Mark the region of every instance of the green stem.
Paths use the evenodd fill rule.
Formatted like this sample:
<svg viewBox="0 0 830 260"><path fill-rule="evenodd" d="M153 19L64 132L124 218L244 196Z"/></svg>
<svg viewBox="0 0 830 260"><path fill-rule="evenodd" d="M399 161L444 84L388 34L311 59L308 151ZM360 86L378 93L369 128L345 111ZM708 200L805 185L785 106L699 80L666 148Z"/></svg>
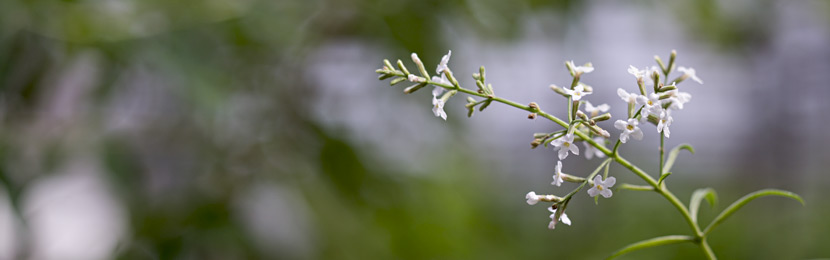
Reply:
<svg viewBox="0 0 830 260"><path fill-rule="evenodd" d="M660 138L659 157L659 169L658 174L661 175L664 173L664 136L662 130L660 133L659 131Z"/></svg>
<svg viewBox="0 0 830 260"><path fill-rule="evenodd" d="M715 254L709 245L706 239L707 238L702 238L702 239L699 244L699 245L701 248L701 249L705 254L707 258L708 259L712 260L716 260L717 258Z"/></svg>
<svg viewBox="0 0 830 260"><path fill-rule="evenodd" d="M676 196L667 189L661 188L658 184L656 180L639 168L633 165L628 161L617 153L616 150L618 145L615 145L614 151L612 151L588 137L587 134L580 131L575 131L574 133L588 143L593 146L624 167L628 169L633 173L645 181L651 186L655 188L655 191L668 200L683 216L687 223L694 232L696 238L703 239L703 234L698 226L692 218L688 210L680 201ZM535 112L540 116L550 120L564 128L568 128L569 124L558 118L545 112L540 109L537 111L529 107L512 101L497 97L485 95L469 89L461 88L456 88L455 86L434 82L427 80L427 83L437 86L449 89L454 89L467 94L484 98L490 98L495 101L530 112ZM643 109L641 107L637 114ZM712 253L711 257L715 257Z"/></svg>

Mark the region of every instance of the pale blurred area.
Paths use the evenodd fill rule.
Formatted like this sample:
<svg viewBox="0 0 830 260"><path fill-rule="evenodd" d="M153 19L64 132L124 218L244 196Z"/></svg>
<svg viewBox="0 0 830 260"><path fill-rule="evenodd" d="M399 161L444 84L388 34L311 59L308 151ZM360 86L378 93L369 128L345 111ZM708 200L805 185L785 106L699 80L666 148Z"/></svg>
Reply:
<svg viewBox="0 0 830 260"><path fill-rule="evenodd" d="M709 242L721 259L805 259L829 257L830 203L823 192L829 184L830 120L830 2L822 1L533 1L288 1L226 0L192 1L75 0L71 1L0 1L0 215L0 259L542 259L600 259L629 243L657 236L689 233L679 214L665 200L651 193L621 191L595 205L586 194L579 194L567 209L574 225L547 230L548 214L544 206L528 206L523 199L527 191L565 195L575 185L550 186L557 154L550 148L529 149L533 133L559 130L545 119L528 120L525 112L497 103L467 119L463 94L447 102L448 121L432 116L429 89L410 94L375 78L382 59L401 59L414 71L409 55L416 51L432 73L441 56L452 50L450 67L465 87L475 88L470 75L483 65L497 95L522 103L537 102L545 110L563 118L566 102L547 87L571 83L563 62L592 63L596 70L582 78L595 89L588 101L610 104L614 119L625 117L625 105L615 93L619 87L635 93L637 84L626 68L655 65L653 55L667 59L671 50L678 50L678 66L693 67L706 84L684 81L679 88L693 95L692 101L676 114L668 147L690 142L698 153L682 153L667 182L684 203L695 188L713 187L722 200L714 209L702 207L703 225L739 196L763 188L788 189L803 195L806 205L780 198L763 198L750 204L713 232ZM621 154L653 174L657 169L658 134L652 125L644 126L646 140L624 144ZM698 259L704 256L690 243L633 253L621 259ZM566 172L585 176L601 161L572 156L564 161ZM633 174L615 165L610 173L624 183L641 184ZM600 123L616 139L619 133L610 122Z"/></svg>

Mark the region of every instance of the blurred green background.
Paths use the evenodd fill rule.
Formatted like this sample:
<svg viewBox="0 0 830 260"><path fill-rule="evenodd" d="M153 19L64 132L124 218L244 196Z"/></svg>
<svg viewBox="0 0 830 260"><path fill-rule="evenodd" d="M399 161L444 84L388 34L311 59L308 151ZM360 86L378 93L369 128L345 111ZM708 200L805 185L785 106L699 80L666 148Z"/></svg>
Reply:
<svg viewBox="0 0 830 260"><path fill-rule="evenodd" d="M408 60L410 52L418 52L431 71L448 49L454 50L450 65L462 84L472 88L471 74L484 64L497 94L520 103L536 102L549 112L565 103L546 87L570 83L562 61L592 62L597 70L582 79L596 90L589 98L594 104L609 103L616 118L625 117L616 88L637 89L626 67L653 65L653 57L678 49L680 66L695 67L706 85L684 82L683 89L695 97L675 118L669 147L689 141L699 153L681 155L668 184L685 203L694 188L714 187L722 202L713 209L704 206L700 218L705 223L742 194L764 188L788 189L803 195L807 206L782 198L763 198L750 204L714 231L709 241L721 259L802 259L830 257L830 202L826 201L829 136L830 85L830 3L823 1L550 1L449 1L319 0L295 1L226 0L194 1L78 0L0 1L0 231L0 259L598 259L629 243L661 235L689 233L678 212L656 194L623 190L596 205L582 192L567 208L574 225L547 230L548 213L544 206L527 206L523 196L528 192L564 194L574 186L550 187L556 155L552 149L530 149L531 133L557 130L551 122L527 120L523 112L497 104L467 120L461 97L447 103L448 121L433 118L428 90L409 95L375 79L383 58ZM656 168L656 132L648 125L645 140L623 146L622 155L653 173ZM698 259L704 257L693 244L678 244L633 253L621 259ZM587 175L599 161L568 157L565 172ZM621 182L640 184L634 175L614 164L611 174Z"/></svg>

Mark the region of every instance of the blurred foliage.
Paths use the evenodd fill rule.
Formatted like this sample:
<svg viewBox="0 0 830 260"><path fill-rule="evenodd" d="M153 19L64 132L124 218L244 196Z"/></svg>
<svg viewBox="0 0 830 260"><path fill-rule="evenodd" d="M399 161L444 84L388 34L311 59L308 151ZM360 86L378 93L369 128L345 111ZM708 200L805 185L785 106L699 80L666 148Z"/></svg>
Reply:
<svg viewBox="0 0 830 260"><path fill-rule="evenodd" d="M114 254L120 259L258 259L262 258L377 259L422 259L599 258L630 242L672 232L685 233L685 228L674 212L653 195L623 192L597 207L586 201L568 209L575 226L562 226L553 233L546 230L547 214L542 207L527 207L513 194L524 194L528 187L513 187L494 178L494 170L481 166L426 162L430 172L383 168L385 156L309 115L321 88L308 79L308 57L321 44L344 39L358 39L363 43L382 46L381 52L405 53L415 51L431 57L443 53L451 35L441 35L448 22L464 22L485 40L508 41L518 35L527 13L544 13L563 21L576 18L586 7L583 1L396 1L374 0L324 1L150 1L36 0L0 2L0 162L0 179L15 206L27 187L80 155L91 154L104 165L108 183L128 212L128 234ZM751 205L740 220L729 221L712 238L713 247L723 259L818 257L828 253L820 241L830 241L826 233L815 232L816 242L792 240L802 234L789 226L801 222L815 230L829 230L830 225L815 216L828 216L827 207L809 205L815 215L805 216L788 205ZM263 183L276 183L297 193L300 203L307 206L307 214L296 213L311 224L296 239L310 247L304 251L276 241L260 241L238 209L248 190ZM769 35L761 21L772 6L767 2L737 16L722 12L715 1L694 1L677 5L679 19L714 45L734 49L761 43ZM678 245L632 254L624 259L693 259L702 256L692 245ZM470 145L458 140L440 153L475 163L477 159L458 152ZM740 183L718 189L724 200L738 198ZM684 193L701 184L691 182ZM61 102L73 104L65 112ZM778 227L766 223L790 223ZM77 83L78 77L91 79Z"/></svg>

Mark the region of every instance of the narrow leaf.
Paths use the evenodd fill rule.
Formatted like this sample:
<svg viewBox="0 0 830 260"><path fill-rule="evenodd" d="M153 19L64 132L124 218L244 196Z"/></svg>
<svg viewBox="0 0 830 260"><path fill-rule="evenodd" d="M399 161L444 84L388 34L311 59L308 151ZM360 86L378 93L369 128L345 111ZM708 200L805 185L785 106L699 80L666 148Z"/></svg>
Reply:
<svg viewBox="0 0 830 260"><path fill-rule="evenodd" d="M664 173L659 177L658 182L658 187L663 182L665 178L672 174L672 172L666 172Z"/></svg>
<svg viewBox="0 0 830 260"><path fill-rule="evenodd" d="M664 245L686 242L694 241L694 237L689 236L677 235L666 236L658 237L630 244L611 255L606 259L612 259L624 254L634 251L642 249Z"/></svg>
<svg viewBox="0 0 830 260"><path fill-rule="evenodd" d="M697 218L699 210L700 204L704 198L706 199L710 205L710 206L714 207L717 202L717 195L714 189L710 188L701 188L703 189L698 189L694 191L691 197L689 205L690 213L693 221L697 222Z"/></svg>
<svg viewBox="0 0 830 260"><path fill-rule="evenodd" d="M669 172L679 154L680 150L686 150L693 154L695 153L694 150L692 146L688 144L681 144L671 150L665 163L665 165L663 169L663 173Z"/></svg>
<svg viewBox="0 0 830 260"><path fill-rule="evenodd" d="M716 217L703 232L704 236L710 232L714 228L721 223L727 218L746 204L751 201L758 198L765 196L772 196L770 195L786 197L794 199L798 201L804 206L804 200L798 195L794 193L788 191L772 189L765 189L748 194L734 202Z"/></svg>

